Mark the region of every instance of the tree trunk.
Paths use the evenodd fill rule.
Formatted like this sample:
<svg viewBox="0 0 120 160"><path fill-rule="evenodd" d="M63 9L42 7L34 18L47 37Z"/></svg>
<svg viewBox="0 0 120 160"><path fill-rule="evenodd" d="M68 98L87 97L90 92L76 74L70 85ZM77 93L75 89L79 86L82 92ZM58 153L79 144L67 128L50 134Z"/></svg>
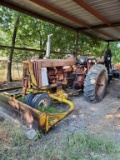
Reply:
<svg viewBox="0 0 120 160"><path fill-rule="evenodd" d="M17 32L19 22L20 16L18 15L16 19L13 32L12 41L11 46L14 47L10 49L10 52L8 62L7 75L7 81L12 81L12 62L14 50L15 43Z"/></svg>

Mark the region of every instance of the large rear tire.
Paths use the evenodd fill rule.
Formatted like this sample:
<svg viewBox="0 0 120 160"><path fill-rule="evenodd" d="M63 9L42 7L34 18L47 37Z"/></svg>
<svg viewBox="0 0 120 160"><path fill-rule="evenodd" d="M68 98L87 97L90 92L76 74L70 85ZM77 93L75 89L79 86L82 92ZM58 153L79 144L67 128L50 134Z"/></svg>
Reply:
<svg viewBox="0 0 120 160"><path fill-rule="evenodd" d="M84 95L87 100L87 101L95 103L101 101L103 98L105 94L106 89L108 81L108 75L107 70L105 66L101 64L97 64L92 67L91 68L87 74L85 79L84 88Z"/></svg>

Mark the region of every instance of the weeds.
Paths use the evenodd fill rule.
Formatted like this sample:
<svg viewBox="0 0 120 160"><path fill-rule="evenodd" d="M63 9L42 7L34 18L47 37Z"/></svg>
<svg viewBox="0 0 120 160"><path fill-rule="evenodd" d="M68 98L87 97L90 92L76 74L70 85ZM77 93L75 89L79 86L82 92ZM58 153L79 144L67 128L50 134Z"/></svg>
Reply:
<svg viewBox="0 0 120 160"><path fill-rule="evenodd" d="M38 110L39 108L39 111L47 113L62 113L62 112L53 106L45 107L44 108L41 104L41 106L39 106Z"/></svg>
<svg viewBox="0 0 120 160"><path fill-rule="evenodd" d="M4 122L0 122L0 159L3 160L119 160L120 156L118 150L119 150L116 146L114 142L105 137L101 136L97 136L84 133L80 133L69 135L71 134L65 134L63 139L57 137L51 136L54 137L48 140L46 134L46 137L40 136L43 140L38 139L28 140L25 135L23 129L19 126L17 126L13 123L6 121L2 121Z"/></svg>
<svg viewBox="0 0 120 160"><path fill-rule="evenodd" d="M37 160L39 160L39 157L42 156L43 160L103 160L107 158L109 158L106 160L113 160L113 159L115 155L115 160L119 160L120 157L119 157L117 149L114 143L111 141L101 136L99 137L83 133L80 133L72 135L67 135L65 139L58 142L57 138L55 141L51 140L45 145L44 145L42 149L39 149L39 153L38 154L35 158Z"/></svg>
<svg viewBox="0 0 120 160"><path fill-rule="evenodd" d="M27 139L23 131L20 127L21 126L16 126L15 124L5 120L4 122L0 122L0 159L3 160L12 160L19 159L19 157L24 158L27 156L26 154L28 150L28 148L26 147L28 144Z"/></svg>

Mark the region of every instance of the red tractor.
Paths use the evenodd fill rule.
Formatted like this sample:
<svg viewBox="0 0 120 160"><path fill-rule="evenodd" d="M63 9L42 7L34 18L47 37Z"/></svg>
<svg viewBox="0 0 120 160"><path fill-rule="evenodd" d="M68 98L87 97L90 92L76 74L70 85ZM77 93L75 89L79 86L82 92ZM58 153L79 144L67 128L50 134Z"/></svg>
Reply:
<svg viewBox="0 0 120 160"><path fill-rule="evenodd" d="M77 62L76 66L74 70L75 74L75 79L74 84L75 88L83 88L85 98L90 102L98 102L102 100L104 96L106 89L108 81L108 73L106 68L104 64L103 66L104 60L99 60L99 61L94 58L88 58L85 56L81 56L79 60Z"/></svg>
<svg viewBox="0 0 120 160"><path fill-rule="evenodd" d="M24 96L27 92L28 96L24 102L31 106L36 108L37 104L41 104L45 99L45 106L50 105L50 96L54 94L58 97L63 96L63 92L58 92L65 89L63 88L71 88L74 90L78 91L82 89L83 89L85 98L90 102L94 102L95 103L101 101L104 97L109 78L108 73L110 76L110 72L109 70L111 66L111 56L110 52L106 53L105 58L98 61L97 59L93 58L89 58L86 56L82 56L78 59L77 59L73 56L72 56L67 59L49 59L50 55L50 39L51 35L49 35L48 38L46 54L46 59L42 59L27 61L23 62L23 69L24 73L23 78L23 92Z"/></svg>

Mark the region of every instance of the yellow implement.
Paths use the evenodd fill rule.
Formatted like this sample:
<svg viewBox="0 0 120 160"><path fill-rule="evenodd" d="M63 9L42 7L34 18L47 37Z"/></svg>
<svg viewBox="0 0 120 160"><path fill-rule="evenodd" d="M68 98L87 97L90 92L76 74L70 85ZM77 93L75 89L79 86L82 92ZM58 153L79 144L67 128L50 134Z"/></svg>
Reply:
<svg viewBox="0 0 120 160"><path fill-rule="evenodd" d="M36 125L38 129L43 131L48 132L49 129L55 124L59 121L63 119L65 117L71 112L74 110L74 106L73 103L66 99L66 95L59 91L58 93L54 94L49 94L49 96L53 99L58 100L60 102L68 104L71 107L68 110L62 113L55 113L51 114L43 112L41 112L38 110L31 107L30 106L23 103L19 101L13 97L5 96L2 92L0 95L0 106L5 107L3 108L10 111L11 109L12 115L15 112L19 113L19 114L23 121L24 118L24 122L27 126L31 127L35 127L33 126Z"/></svg>

